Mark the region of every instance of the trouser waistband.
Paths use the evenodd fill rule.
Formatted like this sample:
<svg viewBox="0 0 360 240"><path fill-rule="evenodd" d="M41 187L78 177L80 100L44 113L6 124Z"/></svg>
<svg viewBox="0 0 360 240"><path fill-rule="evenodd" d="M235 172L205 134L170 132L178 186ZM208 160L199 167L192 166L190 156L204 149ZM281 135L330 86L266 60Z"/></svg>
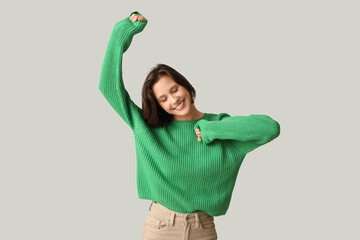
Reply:
<svg viewBox="0 0 360 240"><path fill-rule="evenodd" d="M195 222L197 227L203 219L207 218L211 216L204 212L188 213L181 213L173 211L158 203L154 201L153 200L149 208L149 211L154 212L152 213L157 212L162 215L166 215L166 217L170 220L170 224L173 225L174 223L175 218L183 218L186 226L188 222Z"/></svg>

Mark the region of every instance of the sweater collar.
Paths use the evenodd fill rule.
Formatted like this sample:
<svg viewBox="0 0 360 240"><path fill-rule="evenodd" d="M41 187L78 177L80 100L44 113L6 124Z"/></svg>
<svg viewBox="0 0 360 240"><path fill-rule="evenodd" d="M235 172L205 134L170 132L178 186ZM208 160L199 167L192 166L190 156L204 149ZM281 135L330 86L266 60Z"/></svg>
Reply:
<svg viewBox="0 0 360 240"><path fill-rule="evenodd" d="M184 126L193 125L198 121L202 119L206 119L207 115L207 113L204 113L203 117L199 118L200 119L190 120L184 121L176 120L172 119L169 123L170 125L175 126Z"/></svg>

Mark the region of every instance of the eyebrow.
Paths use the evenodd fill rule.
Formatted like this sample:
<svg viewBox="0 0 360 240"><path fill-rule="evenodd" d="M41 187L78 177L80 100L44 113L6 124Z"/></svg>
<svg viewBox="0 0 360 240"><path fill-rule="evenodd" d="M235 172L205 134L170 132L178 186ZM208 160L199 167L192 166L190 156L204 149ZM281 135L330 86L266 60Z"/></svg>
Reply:
<svg viewBox="0 0 360 240"><path fill-rule="evenodd" d="M170 90L178 85L176 84L174 84L170 89ZM165 95L162 95L157 98L160 100L160 98L164 96Z"/></svg>

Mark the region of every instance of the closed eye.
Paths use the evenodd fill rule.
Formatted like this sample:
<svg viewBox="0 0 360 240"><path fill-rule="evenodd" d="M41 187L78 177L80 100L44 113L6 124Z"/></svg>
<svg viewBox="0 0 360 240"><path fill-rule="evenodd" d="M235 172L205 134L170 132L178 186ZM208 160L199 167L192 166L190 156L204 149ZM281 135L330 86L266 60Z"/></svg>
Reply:
<svg viewBox="0 0 360 240"><path fill-rule="evenodd" d="M165 99L161 100L161 102L165 102L166 101L166 97ZM177 92L178 88L177 88L172 92Z"/></svg>

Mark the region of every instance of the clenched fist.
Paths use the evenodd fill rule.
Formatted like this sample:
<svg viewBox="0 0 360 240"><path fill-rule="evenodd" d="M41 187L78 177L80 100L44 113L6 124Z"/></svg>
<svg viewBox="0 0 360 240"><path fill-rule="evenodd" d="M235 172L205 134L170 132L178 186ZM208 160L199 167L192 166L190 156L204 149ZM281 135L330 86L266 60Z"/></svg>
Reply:
<svg viewBox="0 0 360 240"><path fill-rule="evenodd" d="M146 21L146 18L143 16L141 16L135 13L133 13L130 17L130 19L131 21L136 22L137 20L142 21Z"/></svg>

